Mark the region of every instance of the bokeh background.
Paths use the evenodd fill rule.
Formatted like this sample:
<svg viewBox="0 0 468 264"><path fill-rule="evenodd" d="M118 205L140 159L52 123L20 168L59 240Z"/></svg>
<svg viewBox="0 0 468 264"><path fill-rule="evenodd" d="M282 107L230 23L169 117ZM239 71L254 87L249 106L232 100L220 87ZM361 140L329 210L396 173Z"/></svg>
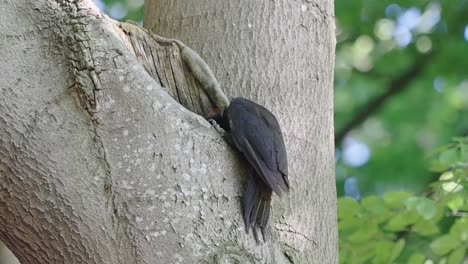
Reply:
<svg viewBox="0 0 468 264"><path fill-rule="evenodd" d="M338 198L338 218L340 238L340 263L402 263L423 264L442 263L455 264L468 263L468 197L467 193L468 153L468 0L408 0L404 1L364 0L335 0L336 27L335 112L336 175ZM100 9L114 19L123 21L130 20L143 24L143 0L94 0Z"/></svg>
<svg viewBox="0 0 468 264"><path fill-rule="evenodd" d="M448 1L358 1L336 0L337 38L335 77L335 118L337 165L336 172L339 194L358 198L363 195L380 194L390 191L403 190L418 193L425 191L429 182L438 177L428 172L429 164L428 156L436 147L450 142L451 138L468 134L467 110L468 106L468 8L467 1L454 0Z"/></svg>

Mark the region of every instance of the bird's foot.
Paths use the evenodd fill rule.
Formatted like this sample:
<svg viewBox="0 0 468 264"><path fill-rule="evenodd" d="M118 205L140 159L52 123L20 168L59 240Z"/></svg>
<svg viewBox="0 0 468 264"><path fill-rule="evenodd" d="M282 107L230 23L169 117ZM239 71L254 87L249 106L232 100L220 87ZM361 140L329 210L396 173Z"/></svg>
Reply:
<svg viewBox="0 0 468 264"><path fill-rule="evenodd" d="M218 125L220 124L216 124L218 123L213 119L208 119L208 120L212 126L217 132L223 135L225 134L225 130Z"/></svg>

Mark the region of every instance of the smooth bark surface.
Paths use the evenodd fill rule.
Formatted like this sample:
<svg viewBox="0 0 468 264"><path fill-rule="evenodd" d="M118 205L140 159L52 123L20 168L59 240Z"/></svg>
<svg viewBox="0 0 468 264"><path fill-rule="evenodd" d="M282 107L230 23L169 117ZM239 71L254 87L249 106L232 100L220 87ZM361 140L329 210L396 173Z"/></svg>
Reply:
<svg viewBox="0 0 468 264"><path fill-rule="evenodd" d="M291 6L277 6L269 24L257 28L255 19L232 32L216 26L220 15L213 11L197 17L198 36L183 35L188 25L166 9L179 8L182 15L189 7L201 14L190 2L179 6L167 6L148 12L149 16L160 16L160 27L156 28L155 20L149 20L158 34L180 38L203 55L221 80L229 96L240 95L252 98L271 109L278 117L283 127L290 160L292 191L288 198L274 201L271 242L257 246L252 236L245 234L240 205L247 171L242 159L202 117L186 109L170 96L171 92L153 77L129 47L120 24L101 14L89 0L0 1L0 81L0 238L23 263L337 263L336 213L333 168L332 76L334 41L332 1L299 4L296 15ZM239 21L259 14L247 12L255 3L243 7L229 5L242 11L245 17L234 17ZM189 76L186 69L172 66L163 70L175 72L164 76ZM298 14L303 14L304 25L296 24ZM230 36L216 42L221 33ZM146 9L153 10L149 0ZM239 33L239 43L233 42Z"/></svg>
<svg viewBox="0 0 468 264"><path fill-rule="evenodd" d="M0 263L5 264L18 264L19 262L17 259L9 249L1 242L0 243Z"/></svg>

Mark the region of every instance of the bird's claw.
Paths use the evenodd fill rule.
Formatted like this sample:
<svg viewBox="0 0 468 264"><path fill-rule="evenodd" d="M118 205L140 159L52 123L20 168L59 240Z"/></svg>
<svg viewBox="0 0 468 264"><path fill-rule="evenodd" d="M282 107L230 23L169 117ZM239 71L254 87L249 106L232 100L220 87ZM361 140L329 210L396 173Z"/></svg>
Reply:
<svg viewBox="0 0 468 264"><path fill-rule="evenodd" d="M220 127L214 119L208 119L208 121L217 132L223 135L225 134L225 133L224 129Z"/></svg>

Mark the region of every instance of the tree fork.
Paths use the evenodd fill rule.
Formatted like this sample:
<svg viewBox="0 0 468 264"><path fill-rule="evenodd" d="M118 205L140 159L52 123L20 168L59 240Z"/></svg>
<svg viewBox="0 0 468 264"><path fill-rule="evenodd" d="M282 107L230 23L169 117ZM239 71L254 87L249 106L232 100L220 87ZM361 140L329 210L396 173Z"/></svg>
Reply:
<svg viewBox="0 0 468 264"><path fill-rule="evenodd" d="M243 1L226 7L224 2L209 2L204 10L213 10L218 3L225 14L232 14L228 23L219 22L219 10L202 16L190 16L198 22L182 30L168 30L182 35L191 26L213 32L181 37L207 61L221 85L204 81L181 59L167 59L161 50L152 51L152 61L160 60L162 68L151 68L138 60L139 55L130 51L114 21L99 12L90 0L40 0L34 1L19 0L0 2L1 60L0 136L0 237L23 263L222 263L227 262L252 263L337 263L336 202L333 173L332 82L334 42L333 2L328 0L305 4L306 9L284 1L270 3ZM202 90L168 89L183 86L185 81L193 86L222 87L230 97L237 95L251 98L273 110L284 128L288 155L294 162L291 167L291 187L295 194L280 203L273 200L272 219L273 235L270 243L257 245L253 238L245 234L240 207L246 173L244 164L203 117L188 110L193 105L196 113L203 113L210 100L201 99ZM146 1L147 15L160 19L160 30L169 24L177 28L188 20L165 22L172 12L186 12L185 7L167 10L169 3L151 12L153 1ZM200 7L184 1L171 4L183 3L199 14ZM230 26L241 25L233 31L221 31L220 25ZM270 23L262 24L260 11L264 12ZM177 51L182 47L176 44L162 47ZM145 45L131 39L133 49ZM250 14L238 4L252 7ZM168 10L166 15L149 14ZM199 45L205 40L210 50ZM156 32L160 35L173 37L166 32ZM146 18L149 27L156 22ZM169 95L189 107L183 107ZM304 120L305 112L311 117Z"/></svg>

